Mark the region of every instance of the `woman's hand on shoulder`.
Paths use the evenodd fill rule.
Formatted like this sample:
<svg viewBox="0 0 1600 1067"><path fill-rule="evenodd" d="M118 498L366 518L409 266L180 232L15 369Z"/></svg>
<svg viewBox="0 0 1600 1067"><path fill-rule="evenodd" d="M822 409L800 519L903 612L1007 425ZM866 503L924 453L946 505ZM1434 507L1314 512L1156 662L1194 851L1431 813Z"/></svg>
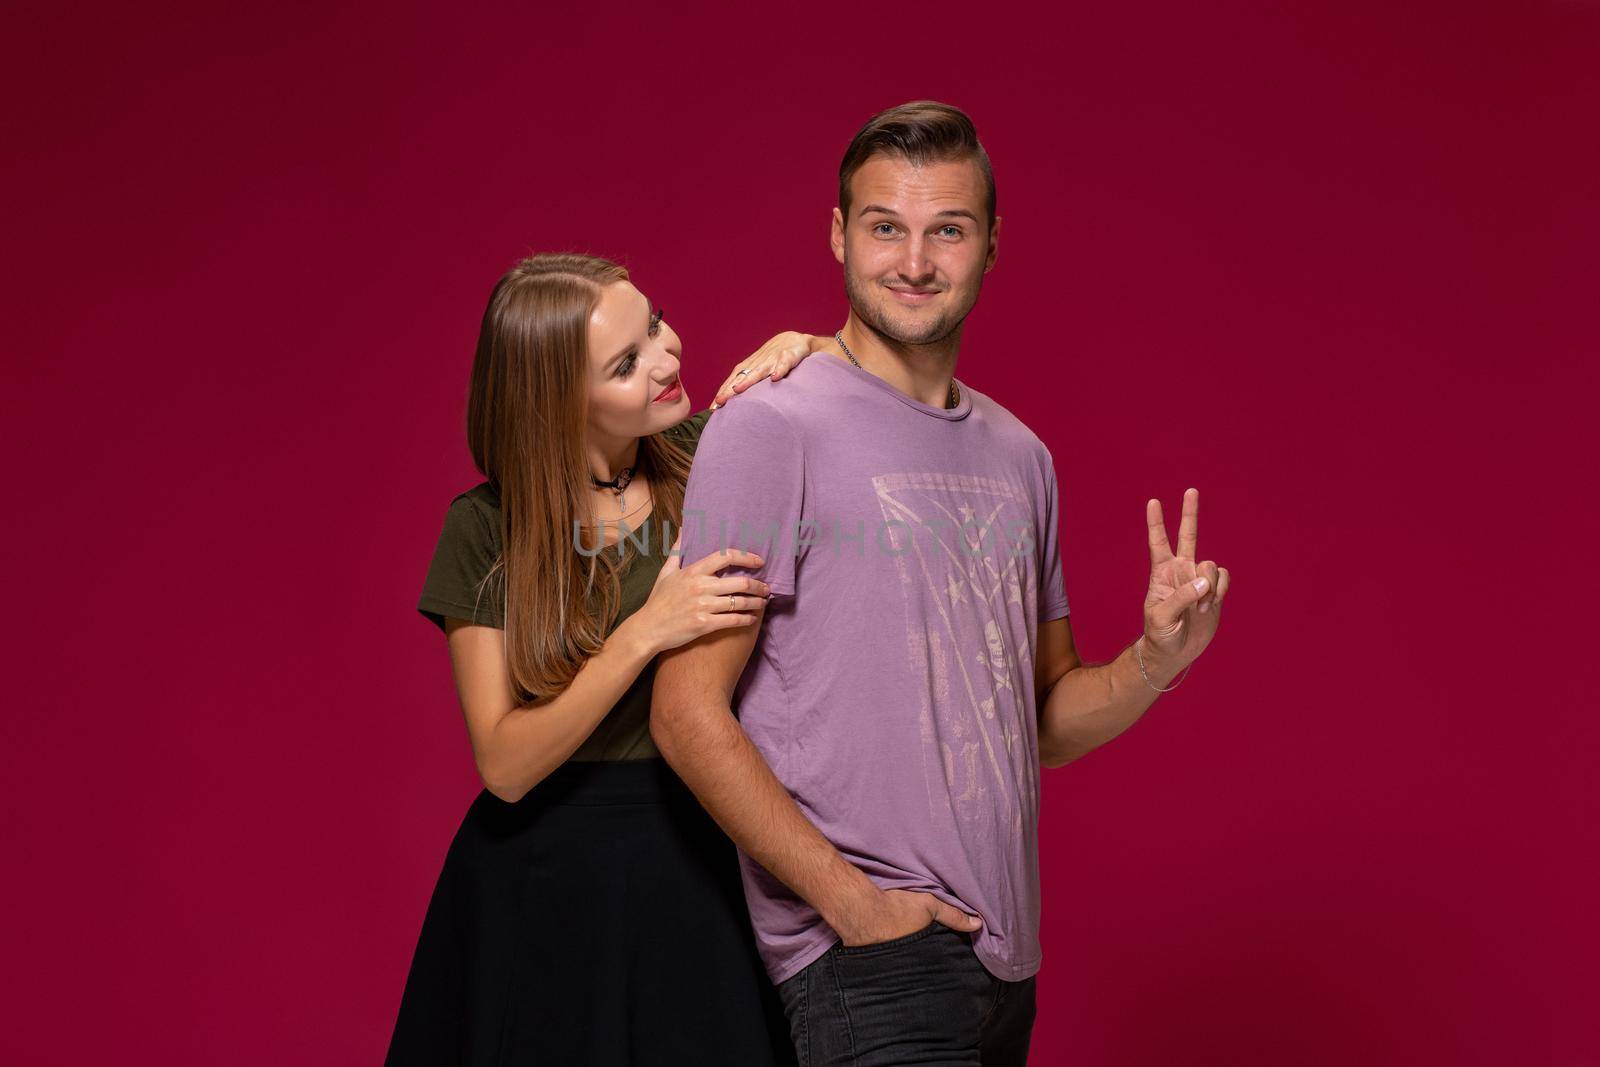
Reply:
<svg viewBox="0 0 1600 1067"><path fill-rule="evenodd" d="M825 349L834 338L789 331L778 334L770 339L753 354L735 366L719 389L710 407L713 411L754 383L768 377L777 380L809 355Z"/></svg>
<svg viewBox="0 0 1600 1067"><path fill-rule="evenodd" d="M752 625L759 622L771 589L765 582L748 575L721 576L716 572L731 566L755 568L764 564L761 556L737 549L719 550L686 568L681 567L681 531L655 582L647 602L627 621L635 625L651 650L657 653L684 645L716 630Z"/></svg>

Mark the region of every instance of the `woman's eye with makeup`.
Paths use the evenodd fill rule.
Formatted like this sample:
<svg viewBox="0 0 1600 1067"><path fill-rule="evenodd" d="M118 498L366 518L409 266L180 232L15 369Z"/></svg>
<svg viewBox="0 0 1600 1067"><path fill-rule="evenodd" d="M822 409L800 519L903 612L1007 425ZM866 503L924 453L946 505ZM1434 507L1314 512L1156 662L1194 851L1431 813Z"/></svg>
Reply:
<svg viewBox="0 0 1600 1067"><path fill-rule="evenodd" d="M637 361L637 357L631 353L620 362L617 373L619 377L625 378L629 376Z"/></svg>
<svg viewBox="0 0 1600 1067"><path fill-rule="evenodd" d="M664 318L664 310L658 309L652 313L649 321L648 334L654 338L659 332L661 324Z"/></svg>

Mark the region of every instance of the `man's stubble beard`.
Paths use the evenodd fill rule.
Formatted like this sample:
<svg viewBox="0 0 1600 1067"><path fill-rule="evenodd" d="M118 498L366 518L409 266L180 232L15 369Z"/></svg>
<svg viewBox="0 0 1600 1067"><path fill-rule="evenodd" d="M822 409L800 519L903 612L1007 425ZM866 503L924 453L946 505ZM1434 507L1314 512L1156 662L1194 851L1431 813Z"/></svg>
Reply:
<svg viewBox="0 0 1600 1067"><path fill-rule="evenodd" d="M975 302L959 312L952 308L947 309L937 317L917 327L880 311L882 304L872 297L881 297L882 302L887 302L886 290L874 282L862 279L852 270L847 252L845 256L844 275L848 300L858 319L874 331L891 340L905 345L928 345L941 342L958 331Z"/></svg>

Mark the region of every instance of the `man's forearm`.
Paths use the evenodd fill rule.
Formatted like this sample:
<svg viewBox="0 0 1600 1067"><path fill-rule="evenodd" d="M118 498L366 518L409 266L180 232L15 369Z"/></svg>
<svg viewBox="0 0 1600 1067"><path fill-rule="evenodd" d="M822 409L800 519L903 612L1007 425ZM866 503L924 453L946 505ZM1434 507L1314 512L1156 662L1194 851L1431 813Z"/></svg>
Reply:
<svg viewBox="0 0 1600 1067"><path fill-rule="evenodd" d="M1039 742L1041 763L1051 768L1082 756L1120 735L1134 724L1160 695L1142 677L1134 648L1131 644L1113 662L1081 666L1067 672L1048 691L1039 716ZM1145 670L1154 684L1165 689L1182 669L1173 669L1146 650L1144 657Z"/></svg>
<svg viewBox="0 0 1600 1067"><path fill-rule="evenodd" d="M876 888L859 869L848 862L805 816L726 706L685 707L669 715L653 714L651 723L652 735L660 751L725 833L749 856L814 907L829 924L838 928L855 903Z"/></svg>

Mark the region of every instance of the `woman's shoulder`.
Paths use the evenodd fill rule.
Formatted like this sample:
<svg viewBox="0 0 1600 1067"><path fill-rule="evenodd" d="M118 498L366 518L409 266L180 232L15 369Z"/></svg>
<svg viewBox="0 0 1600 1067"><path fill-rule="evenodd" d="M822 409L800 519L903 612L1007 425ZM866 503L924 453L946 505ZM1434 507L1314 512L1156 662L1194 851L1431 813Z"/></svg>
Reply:
<svg viewBox="0 0 1600 1067"><path fill-rule="evenodd" d="M690 416L681 422L661 432L669 438L693 454L707 422L713 413L709 408Z"/></svg>
<svg viewBox="0 0 1600 1067"><path fill-rule="evenodd" d="M493 484L481 483L451 498L417 606L423 615L444 630L446 617L454 617L503 629L503 579L489 580L497 573L496 564L501 551L499 496Z"/></svg>
<svg viewBox="0 0 1600 1067"><path fill-rule="evenodd" d="M449 511L461 513L478 513L491 516L497 516L501 507L498 488L493 482L485 481L459 493L450 500Z"/></svg>
<svg viewBox="0 0 1600 1067"><path fill-rule="evenodd" d="M500 538L500 497L497 486L493 482L485 481L457 494L449 503L445 518L445 536L457 540L465 539L497 549Z"/></svg>

